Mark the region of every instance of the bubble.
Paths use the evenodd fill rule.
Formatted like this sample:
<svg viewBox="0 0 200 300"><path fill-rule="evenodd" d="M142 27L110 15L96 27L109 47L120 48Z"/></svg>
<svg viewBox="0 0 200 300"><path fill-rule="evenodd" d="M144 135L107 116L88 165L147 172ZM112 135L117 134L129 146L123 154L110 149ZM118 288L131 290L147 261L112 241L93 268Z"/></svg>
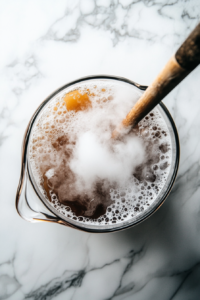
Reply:
<svg viewBox="0 0 200 300"><path fill-rule="evenodd" d="M120 196L126 196L126 192L122 192L121 191Z"/></svg>
<svg viewBox="0 0 200 300"><path fill-rule="evenodd" d="M152 172L150 171L151 170L147 171L144 177L146 181L147 180L149 182L154 182L156 179L156 175Z"/></svg>
<svg viewBox="0 0 200 300"><path fill-rule="evenodd" d="M168 143L163 143L159 146L159 150L160 149L162 153L165 153L169 151L169 147Z"/></svg>
<svg viewBox="0 0 200 300"><path fill-rule="evenodd" d="M155 134L156 137L160 137L160 131L157 131Z"/></svg>
<svg viewBox="0 0 200 300"><path fill-rule="evenodd" d="M169 166L168 162L164 162L164 163L160 165L160 169L163 170L164 170Z"/></svg>

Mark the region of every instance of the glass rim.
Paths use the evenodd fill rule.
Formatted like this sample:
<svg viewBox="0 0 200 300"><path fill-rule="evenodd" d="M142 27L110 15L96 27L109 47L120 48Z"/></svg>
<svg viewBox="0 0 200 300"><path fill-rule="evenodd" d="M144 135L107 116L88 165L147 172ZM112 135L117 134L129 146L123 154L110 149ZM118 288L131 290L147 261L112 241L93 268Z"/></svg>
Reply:
<svg viewBox="0 0 200 300"><path fill-rule="evenodd" d="M158 203L153 207L150 206L148 211L141 216L131 222L131 219L126 225L125 223L113 224L113 227L107 228L99 228L98 230L98 225L94 226L97 228L90 228L85 225L85 227L79 226L77 221L76 224L72 223L64 218L62 218L62 214L60 213L50 205L47 205L44 200L38 192L33 181L32 176L30 173L28 162L28 148L29 140L32 130L32 128L38 115L46 104L56 95L63 90L73 85L84 81L98 79L103 79L116 80L130 84L142 91L146 91L147 86L139 84L126 78L117 76L107 75L92 75L77 79L66 84L56 90L47 97L39 106L36 110L31 119L29 123L26 131L24 137L22 148L22 163L21 174L18 188L16 198L16 209L18 203L24 179L25 171L26 173L25 166L27 163L27 170L31 184L37 196L42 202L49 211L55 215L58 219L62 221L67 225L76 229L88 232L98 233L102 233L118 231L126 229L131 227L137 225L145 220L158 210L164 202L169 194L172 188L176 178L178 170L179 165L180 153L180 147L178 133L175 124L171 115L165 105L161 102L157 105L160 105L166 115L173 130L175 143L176 152L174 168L170 181L166 189ZM18 213L20 214L18 210L17 208Z"/></svg>

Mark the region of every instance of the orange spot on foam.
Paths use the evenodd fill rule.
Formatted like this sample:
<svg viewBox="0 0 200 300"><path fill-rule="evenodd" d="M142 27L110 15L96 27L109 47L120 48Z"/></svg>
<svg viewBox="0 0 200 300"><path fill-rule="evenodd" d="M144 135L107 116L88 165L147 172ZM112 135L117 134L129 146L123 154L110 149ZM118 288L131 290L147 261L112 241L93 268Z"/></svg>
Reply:
<svg viewBox="0 0 200 300"><path fill-rule="evenodd" d="M84 110L88 109L92 107L92 104L87 93L83 94L82 94L77 90L75 90L65 95L63 99L65 103L66 107L68 111L71 110L77 111Z"/></svg>

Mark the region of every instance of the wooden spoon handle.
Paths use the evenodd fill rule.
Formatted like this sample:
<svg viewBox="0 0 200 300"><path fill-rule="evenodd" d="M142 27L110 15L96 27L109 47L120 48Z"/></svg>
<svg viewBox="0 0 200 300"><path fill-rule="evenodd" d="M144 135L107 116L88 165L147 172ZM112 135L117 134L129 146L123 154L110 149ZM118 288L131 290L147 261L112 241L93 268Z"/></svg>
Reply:
<svg viewBox="0 0 200 300"><path fill-rule="evenodd" d="M164 68L149 87L147 89L119 126L113 131L112 136L113 138L117 138L127 133L142 119L176 86L200 63L200 23L197 26L181 46L176 53L167 63Z"/></svg>
<svg viewBox="0 0 200 300"><path fill-rule="evenodd" d="M180 66L186 70L190 71L191 72L200 62L200 23L199 23L189 36L176 52L175 57Z"/></svg>

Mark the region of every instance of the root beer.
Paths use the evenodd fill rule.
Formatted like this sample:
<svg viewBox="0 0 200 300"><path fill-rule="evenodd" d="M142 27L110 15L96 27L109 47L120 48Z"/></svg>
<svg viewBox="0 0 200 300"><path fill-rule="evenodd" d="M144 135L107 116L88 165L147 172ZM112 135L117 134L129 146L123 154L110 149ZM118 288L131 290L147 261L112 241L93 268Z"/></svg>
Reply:
<svg viewBox="0 0 200 300"><path fill-rule="evenodd" d="M99 225L120 223L126 220L132 219L143 213L154 203L166 182L169 172L171 161L171 142L168 128L157 107L136 126L128 136L124 137L119 141L113 141L111 137L112 131L123 118L140 96L136 88L125 83L115 82L111 80L95 80L90 82L80 84L67 88L51 99L38 116L32 132L29 148L29 154L30 166L36 182L43 196L54 208L65 217L81 223Z"/></svg>

